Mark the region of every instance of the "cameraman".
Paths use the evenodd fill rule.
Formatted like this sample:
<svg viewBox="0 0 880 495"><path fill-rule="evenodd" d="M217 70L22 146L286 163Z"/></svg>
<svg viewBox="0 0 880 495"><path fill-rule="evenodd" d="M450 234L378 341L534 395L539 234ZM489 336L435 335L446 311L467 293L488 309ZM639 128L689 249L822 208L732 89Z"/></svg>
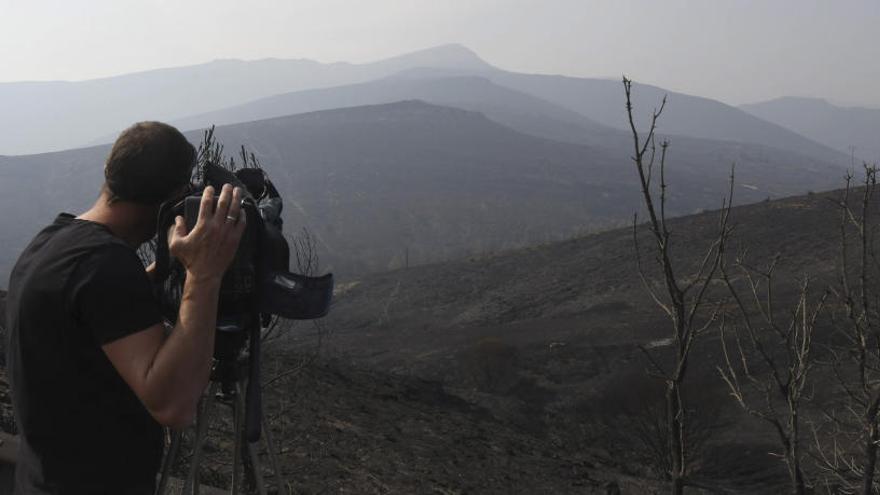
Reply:
<svg viewBox="0 0 880 495"><path fill-rule="evenodd" d="M187 274L176 327L168 335L151 288L149 268L145 271L135 249L155 235L159 204L186 192L197 153L177 129L159 122L141 122L124 131L113 146L104 168L105 180L99 199L89 210L76 217L62 213L32 240L20 257L10 276L7 313L8 367L21 444L16 472L16 493L89 494L152 494L164 446L162 424L177 429L192 422L198 401L210 378L220 279L233 258L245 227L244 212L240 210L241 191L225 184L214 209L214 189L205 189L197 224L189 233L181 216L169 232L170 253L184 264Z"/></svg>

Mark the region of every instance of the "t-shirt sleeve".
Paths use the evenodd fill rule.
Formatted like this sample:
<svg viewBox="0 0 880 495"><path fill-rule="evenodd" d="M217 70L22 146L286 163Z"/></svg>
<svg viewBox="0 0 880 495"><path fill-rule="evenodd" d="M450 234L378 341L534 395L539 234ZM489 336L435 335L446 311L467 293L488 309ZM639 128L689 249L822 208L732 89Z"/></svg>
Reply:
<svg viewBox="0 0 880 495"><path fill-rule="evenodd" d="M86 330L90 331L98 344L103 345L148 328L162 321L161 312L142 264L134 251L122 245L110 245L97 251L81 262L75 271L71 282L74 311L77 319Z"/></svg>

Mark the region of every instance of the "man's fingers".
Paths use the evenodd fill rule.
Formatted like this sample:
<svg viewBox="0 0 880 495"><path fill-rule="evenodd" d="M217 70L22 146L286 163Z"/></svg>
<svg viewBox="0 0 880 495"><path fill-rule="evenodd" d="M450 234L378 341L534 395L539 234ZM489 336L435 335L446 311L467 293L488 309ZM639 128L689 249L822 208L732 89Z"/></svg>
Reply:
<svg viewBox="0 0 880 495"><path fill-rule="evenodd" d="M183 216L175 216L175 223L171 227L171 233L168 237L183 237L188 234L185 220Z"/></svg>
<svg viewBox="0 0 880 495"><path fill-rule="evenodd" d="M241 202L242 190L238 187L234 187L232 194L231 203L228 210L226 214L226 223L234 223L240 219L240 214L242 213L241 206Z"/></svg>
<svg viewBox="0 0 880 495"><path fill-rule="evenodd" d="M214 196L214 189L211 185L204 189L201 200L198 218L198 222L206 221L212 218L214 214L213 202Z"/></svg>
<svg viewBox="0 0 880 495"><path fill-rule="evenodd" d="M246 210L241 209L238 217L238 221L236 225L236 232L239 238L240 238L244 231L246 227L247 220L246 216Z"/></svg>
<svg viewBox="0 0 880 495"><path fill-rule="evenodd" d="M216 209L214 213L218 222L225 222L231 202L232 192L232 186L228 184L224 184L221 190Z"/></svg>

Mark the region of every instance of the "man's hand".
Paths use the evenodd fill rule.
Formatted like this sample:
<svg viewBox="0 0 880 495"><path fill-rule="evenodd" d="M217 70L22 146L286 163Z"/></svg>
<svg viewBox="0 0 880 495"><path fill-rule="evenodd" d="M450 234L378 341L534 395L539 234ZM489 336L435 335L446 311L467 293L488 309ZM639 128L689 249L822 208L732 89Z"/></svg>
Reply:
<svg viewBox="0 0 880 495"><path fill-rule="evenodd" d="M177 216L169 234L169 246L170 254L180 261L187 270L187 276L200 280L220 279L233 259L246 225L245 213L241 208L241 190L226 184L222 188L215 211L213 202L214 196L214 188L209 186L203 191L197 223L189 233L183 216Z"/></svg>

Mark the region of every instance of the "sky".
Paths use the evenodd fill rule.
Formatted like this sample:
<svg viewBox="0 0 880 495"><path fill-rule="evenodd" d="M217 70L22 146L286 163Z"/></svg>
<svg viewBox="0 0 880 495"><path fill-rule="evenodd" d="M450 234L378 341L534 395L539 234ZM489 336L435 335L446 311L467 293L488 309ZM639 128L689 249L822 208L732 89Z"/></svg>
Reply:
<svg viewBox="0 0 880 495"><path fill-rule="evenodd" d="M0 82L31 80L83 80L157 68L195 64L221 58L307 58L325 62L367 62L441 44L461 43L495 66L513 71L618 78L623 73L638 81L735 104L748 103L786 95L822 97L838 103L880 107L880 0L304 0L0 0Z"/></svg>

